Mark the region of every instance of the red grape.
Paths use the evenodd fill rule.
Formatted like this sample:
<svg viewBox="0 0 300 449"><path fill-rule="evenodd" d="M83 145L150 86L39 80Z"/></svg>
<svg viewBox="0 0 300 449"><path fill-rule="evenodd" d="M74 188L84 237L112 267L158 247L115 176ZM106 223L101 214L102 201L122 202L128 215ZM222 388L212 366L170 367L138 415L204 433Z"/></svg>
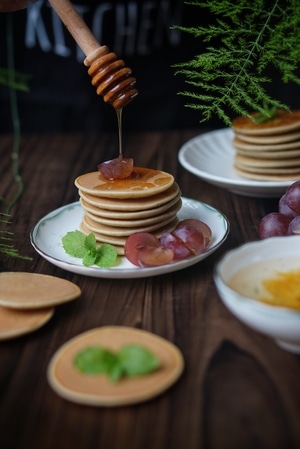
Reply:
<svg viewBox="0 0 300 449"><path fill-rule="evenodd" d="M296 181L288 187L285 194L286 198L286 203L290 209L297 213L295 214L300 214L300 181Z"/></svg>
<svg viewBox="0 0 300 449"><path fill-rule="evenodd" d="M285 215L278 212L273 212L264 216L260 222L258 228L258 233L260 238L263 239L274 236L283 236L287 235L288 228L291 221L291 218Z"/></svg>
<svg viewBox="0 0 300 449"><path fill-rule="evenodd" d="M204 251L205 247L205 239L201 231L192 226L186 226L180 226L175 229L172 234L182 241L189 250L195 255L200 254Z"/></svg>
<svg viewBox="0 0 300 449"><path fill-rule="evenodd" d="M200 220L196 219L185 219L180 222L177 226L177 228L183 226L190 226L194 227L200 231L203 235L205 239L205 245L208 246L208 245L211 241L212 237L212 232L209 226L204 222Z"/></svg>
<svg viewBox="0 0 300 449"><path fill-rule="evenodd" d="M300 215L294 217L291 221L288 228L287 234L290 235L300 235Z"/></svg>
<svg viewBox="0 0 300 449"><path fill-rule="evenodd" d="M168 248L172 250L174 254L174 259L183 259L189 257L191 254L191 252L182 241L177 238L173 233L166 231L164 231L161 236L160 240L161 244L164 248Z"/></svg>
<svg viewBox="0 0 300 449"><path fill-rule="evenodd" d="M142 249L138 252L138 259L140 267L150 267L163 265L172 262L174 258L174 254L171 249L162 247L163 246L153 247L149 246Z"/></svg>
<svg viewBox="0 0 300 449"><path fill-rule="evenodd" d="M98 169L104 177L111 180L116 179L121 179L126 178L130 176L133 170L133 158L125 158L119 157L114 159L106 161L98 165Z"/></svg>
<svg viewBox="0 0 300 449"><path fill-rule="evenodd" d="M284 194L280 199L278 205L278 211L283 214L289 217L293 218L298 214L292 210L288 205L286 199L286 194Z"/></svg>
<svg viewBox="0 0 300 449"><path fill-rule="evenodd" d="M131 263L138 266L140 265L139 260L139 252L143 249L151 247L152 248L156 248L160 246L159 239L153 234L146 232L136 232L131 235L127 238L125 242L124 249L125 255Z"/></svg>

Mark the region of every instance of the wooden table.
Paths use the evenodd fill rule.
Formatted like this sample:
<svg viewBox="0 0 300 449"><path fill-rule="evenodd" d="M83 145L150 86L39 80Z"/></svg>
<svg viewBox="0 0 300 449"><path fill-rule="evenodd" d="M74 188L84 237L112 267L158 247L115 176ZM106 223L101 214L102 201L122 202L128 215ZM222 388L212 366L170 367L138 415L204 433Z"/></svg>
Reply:
<svg viewBox="0 0 300 449"><path fill-rule="evenodd" d="M222 211L230 220L231 230L228 239L214 254L199 264L178 272L152 278L109 280L76 275L58 268L41 258L30 245L29 233L38 220L54 209L77 200L78 196L73 181L80 174L95 170L98 163L117 156L117 136L113 134L79 135L24 136L21 140L20 170L25 184L25 191L11 215L14 244L22 254L32 257L32 262L2 257L2 270L25 271L55 275L72 281L82 288L82 297L77 301L58 307L52 320L40 330L21 338L0 343L0 449L167 449L248 449L300 448L300 358L277 347L272 340L253 331L234 318L218 297L213 280L213 265L225 251L244 242L257 239L257 225L263 215L277 208L277 199L259 199L239 196L203 182L183 169L178 163L177 154L181 144L199 132L195 131L129 134L124 137L124 155L135 157L135 164L166 170L174 175L185 196L205 202ZM46 371L51 356L66 341L84 331L104 325L123 325L141 328L155 333L175 343L184 354L185 370L179 381L165 393L145 403L117 408L96 408L74 404L59 397L48 385ZM10 200L14 191L10 154L12 142L11 136L0 136L0 195Z"/></svg>

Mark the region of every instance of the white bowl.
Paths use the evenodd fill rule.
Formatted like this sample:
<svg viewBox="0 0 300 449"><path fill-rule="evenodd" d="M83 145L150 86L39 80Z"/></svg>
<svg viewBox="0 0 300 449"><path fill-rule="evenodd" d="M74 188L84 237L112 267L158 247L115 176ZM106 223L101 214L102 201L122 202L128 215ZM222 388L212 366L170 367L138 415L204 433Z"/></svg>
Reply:
<svg viewBox="0 0 300 449"><path fill-rule="evenodd" d="M286 307L270 305L239 293L228 285L229 279L242 269L246 269L245 283L253 286L252 276L258 276L262 279L274 275L275 270L280 271L289 271L295 269L300 269L300 236L291 236L287 237L275 237L248 243L226 253L215 266L214 279L219 296L230 311L244 323L255 330L272 338L282 348L295 353L300 353L300 311Z"/></svg>

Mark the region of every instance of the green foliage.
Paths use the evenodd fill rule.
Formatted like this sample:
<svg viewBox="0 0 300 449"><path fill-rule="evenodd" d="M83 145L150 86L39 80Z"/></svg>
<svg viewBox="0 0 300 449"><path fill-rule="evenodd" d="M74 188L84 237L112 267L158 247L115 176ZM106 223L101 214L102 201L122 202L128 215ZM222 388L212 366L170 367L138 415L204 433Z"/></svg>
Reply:
<svg viewBox="0 0 300 449"><path fill-rule="evenodd" d="M279 108L288 109L286 105L268 94L267 87L272 81L271 73L278 73L283 83L293 82L300 85L300 79L296 73L300 59L300 0L276 0L272 2L265 0L240 0L236 3L229 0L209 0L205 2L199 1L188 1L189 5L208 9L213 18L214 22L207 26L191 27L175 27L201 40L198 47L205 46L204 51L197 55L190 61L175 64L176 74L184 75L186 83L190 85L192 89L178 93L189 98L188 107L200 111L201 115L201 122L208 121L215 115L231 127L230 109L237 115L247 116L254 111L258 112L264 116L270 117L270 112Z"/></svg>
<svg viewBox="0 0 300 449"><path fill-rule="evenodd" d="M13 233L9 231L6 229L0 229L0 253L4 254L8 256L26 260L31 260L31 258L26 256L22 256L14 246L13 243ZM0 213L0 225L11 225L10 221L8 221L7 216L8 218L8 214Z"/></svg>

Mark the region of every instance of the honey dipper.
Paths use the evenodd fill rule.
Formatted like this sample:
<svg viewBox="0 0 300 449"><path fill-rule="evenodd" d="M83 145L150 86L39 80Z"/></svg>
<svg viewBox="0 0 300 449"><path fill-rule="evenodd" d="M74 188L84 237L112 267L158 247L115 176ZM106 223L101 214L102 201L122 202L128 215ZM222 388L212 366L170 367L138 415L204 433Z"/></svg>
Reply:
<svg viewBox="0 0 300 449"><path fill-rule="evenodd" d="M120 110L130 102L138 93L135 87L136 80L131 75L131 69L126 67L123 60L118 59L115 53L111 52L108 47L104 45L100 45L91 31L81 17L74 8L69 0L49 0L49 2L60 18L74 39L85 55L84 64L89 67L88 72L92 79L92 85L96 87L97 94L103 96L104 101L112 105L116 110Z"/></svg>

